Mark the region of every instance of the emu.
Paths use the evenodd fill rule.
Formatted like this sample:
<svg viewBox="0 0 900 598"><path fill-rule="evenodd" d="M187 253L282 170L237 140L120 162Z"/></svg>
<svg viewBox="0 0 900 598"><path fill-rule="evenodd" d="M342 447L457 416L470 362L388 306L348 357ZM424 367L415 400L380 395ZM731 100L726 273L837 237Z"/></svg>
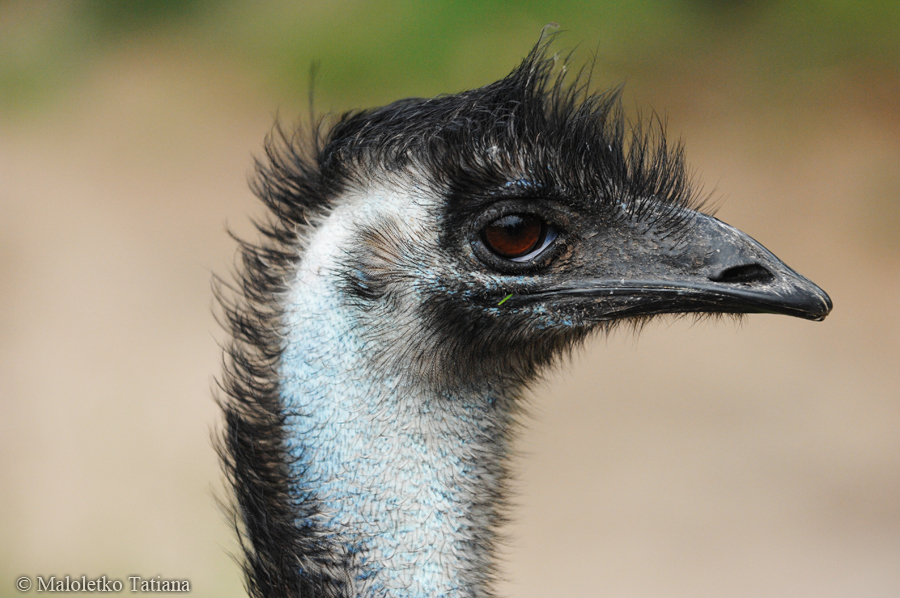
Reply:
<svg viewBox="0 0 900 598"><path fill-rule="evenodd" d="M328 130L290 136L278 129L266 142L267 161L258 164L253 189L270 211L258 243L242 242L238 284L218 286L230 335L220 399L227 419L219 448L233 493L248 592L255 598L296 597L487 597L497 572L492 549L506 514L507 457L524 389L590 335L624 323L637 327L657 315L775 313L821 321L832 309L830 297L747 235L700 211L703 203L686 172L681 145L668 145L660 124L632 124L622 115L618 92L592 93L584 74L569 82L542 40L510 75L483 88L434 98L401 100L384 107L345 114Z"/></svg>

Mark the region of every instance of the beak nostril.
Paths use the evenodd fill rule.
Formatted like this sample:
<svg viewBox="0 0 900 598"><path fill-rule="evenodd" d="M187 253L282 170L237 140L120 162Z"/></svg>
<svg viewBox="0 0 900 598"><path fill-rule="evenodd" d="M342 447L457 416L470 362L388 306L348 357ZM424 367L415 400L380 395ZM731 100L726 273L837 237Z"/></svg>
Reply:
<svg viewBox="0 0 900 598"><path fill-rule="evenodd" d="M730 283L766 283L775 279L774 275L766 268L760 264L752 263L727 268L708 277L712 282Z"/></svg>

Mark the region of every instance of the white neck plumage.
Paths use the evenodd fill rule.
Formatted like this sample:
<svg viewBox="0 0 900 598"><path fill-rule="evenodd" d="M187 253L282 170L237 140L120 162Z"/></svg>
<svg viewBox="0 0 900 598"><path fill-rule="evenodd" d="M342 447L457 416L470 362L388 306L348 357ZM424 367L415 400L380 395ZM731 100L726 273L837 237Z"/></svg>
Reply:
<svg viewBox="0 0 900 598"><path fill-rule="evenodd" d="M416 234L416 203L387 193L370 192L364 196L347 198L313 231L286 300L286 342L281 364L286 429L299 500L316 502L316 515L297 524L319 529L328 548L347 569L351 596L444 597L480 596L486 591L492 569L490 552L503 478L503 461L507 451L508 397L497 397L489 384L459 393L422 383L412 364L403 364L416 316L409 308L382 313L362 310L342 293L339 277L348 242L353 242L362 219L389 218ZM391 212L404 205L404 213Z"/></svg>

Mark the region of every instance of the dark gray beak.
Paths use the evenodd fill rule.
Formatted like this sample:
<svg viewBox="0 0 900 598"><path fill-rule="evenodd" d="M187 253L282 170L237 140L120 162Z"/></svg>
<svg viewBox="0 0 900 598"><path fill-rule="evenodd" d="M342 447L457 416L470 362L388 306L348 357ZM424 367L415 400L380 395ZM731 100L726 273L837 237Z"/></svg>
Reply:
<svg viewBox="0 0 900 598"><path fill-rule="evenodd" d="M669 313L765 313L782 314L813 320L823 320L832 309L832 301L821 288L794 271L759 243L744 233L710 216L695 212L677 239L656 235L646 227L625 227L613 237L598 241L581 275L561 284L521 297L525 301L553 298L558 302L577 302L590 309L593 319L601 320Z"/></svg>
<svg viewBox="0 0 900 598"><path fill-rule="evenodd" d="M704 221L697 232L707 238L713 251L703 271L709 281L709 285L697 285L712 300L718 300L725 306L733 304L746 313L773 313L794 316L817 321L823 320L830 312L833 306L831 299L822 289L790 268L758 242L742 232L712 217L700 216Z"/></svg>

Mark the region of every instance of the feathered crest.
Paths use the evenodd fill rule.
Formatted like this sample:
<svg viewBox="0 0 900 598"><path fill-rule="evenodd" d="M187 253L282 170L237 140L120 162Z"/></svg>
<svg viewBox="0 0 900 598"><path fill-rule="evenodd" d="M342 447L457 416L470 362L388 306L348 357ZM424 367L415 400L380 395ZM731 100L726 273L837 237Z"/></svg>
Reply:
<svg viewBox="0 0 900 598"><path fill-rule="evenodd" d="M540 187L543 193L625 203L634 217L643 218L654 209L654 219L682 212L681 208L701 209L705 198L698 195L685 167L682 144L667 142L663 121L656 115L630 122L621 109L621 87L602 92L592 92L592 65L571 74L567 59L549 53L556 34L547 32L524 60L509 76L486 86L452 95L404 99L380 108L344 113L330 128L317 123L312 134L287 135L278 126L266 144L266 162L258 163L254 189L276 216L301 225L309 221L308 211L323 208L347 185L363 187L377 177L396 172L415 172L438 191L458 197L470 196L523 178Z"/></svg>

